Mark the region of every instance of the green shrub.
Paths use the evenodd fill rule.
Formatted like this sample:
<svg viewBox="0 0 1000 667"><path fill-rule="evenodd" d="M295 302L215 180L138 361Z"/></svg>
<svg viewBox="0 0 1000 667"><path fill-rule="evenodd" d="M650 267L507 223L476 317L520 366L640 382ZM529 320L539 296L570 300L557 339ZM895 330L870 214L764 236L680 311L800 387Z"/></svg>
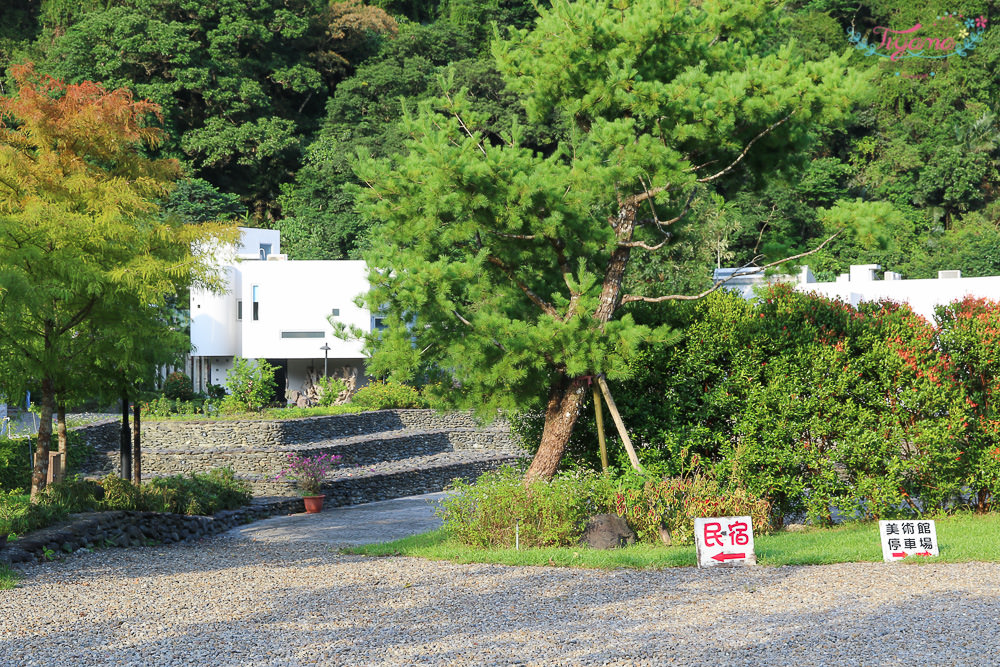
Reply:
<svg viewBox="0 0 1000 667"><path fill-rule="evenodd" d="M30 489L31 477L30 455L34 453L37 444L35 437L27 438L8 439L0 437L0 490L13 490L26 491ZM67 433L68 450L67 473L72 474L78 472L85 461L91 454L91 450L83 445L81 434L71 430ZM53 432L52 451L56 451L57 445L55 434Z"/></svg>
<svg viewBox="0 0 1000 667"><path fill-rule="evenodd" d="M227 374L226 385L230 393L224 401L223 405L237 406L244 411L259 412L274 400L277 384L275 380L275 374L276 368L263 359L257 359L252 364L249 360L237 357L234 361L234 366Z"/></svg>
<svg viewBox="0 0 1000 667"><path fill-rule="evenodd" d="M692 544L694 518L722 516L751 516L755 535L772 532L770 503L739 489L723 489L717 481L702 477L690 479L667 478L643 480L640 487L624 479L618 481L617 488L611 498L611 509L626 520L641 542L659 542L659 530L662 526L669 531L673 544Z"/></svg>
<svg viewBox="0 0 1000 667"><path fill-rule="evenodd" d="M608 496L607 479L600 475L586 471L557 474L551 481L537 481L525 487L521 473L508 466L481 476L475 484L456 481L453 487L458 493L443 501L439 513L448 532L463 543L478 547L514 548L516 532L523 547L567 546L576 544L589 517L604 510L604 499Z"/></svg>
<svg viewBox="0 0 1000 667"><path fill-rule="evenodd" d="M64 507L45 503L31 504L28 495L15 491L4 492L0 490L0 534L11 534L22 535L28 532L54 524L66 518L69 513Z"/></svg>
<svg viewBox="0 0 1000 667"><path fill-rule="evenodd" d="M136 510L195 515L210 515L225 509L235 509L249 503L252 498L250 487L246 482L236 479L232 470L224 468L202 473L156 478L139 487L126 480L110 476L101 481L105 491L103 508L109 510Z"/></svg>
<svg viewBox="0 0 1000 667"><path fill-rule="evenodd" d="M75 512L90 511L100 509L105 495L104 487L95 481L72 478L63 481L47 485L42 494L43 502L65 508L69 512Z"/></svg>
<svg viewBox="0 0 1000 667"><path fill-rule="evenodd" d="M187 402L179 399L171 399L165 396L161 396L140 404L141 414L147 418L168 418L174 416L192 416L201 414L210 415L217 414L219 409L218 405L220 401L210 398L196 398Z"/></svg>
<svg viewBox="0 0 1000 667"><path fill-rule="evenodd" d="M102 479L101 484L104 490L103 508L109 510L146 510L146 503L141 488L134 485L129 481L113 475L109 475Z"/></svg>
<svg viewBox="0 0 1000 667"><path fill-rule="evenodd" d="M30 454L34 449L35 443L33 438L22 438L12 439L0 438L0 489L15 490L26 490L30 487L31 479Z"/></svg>
<svg viewBox="0 0 1000 667"><path fill-rule="evenodd" d="M177 476L158 478L151 481L145 491L148 497L156 497L147 501L149 505L155 504L162 509L150 510L195 515L209 515L225 509L235 509L249 503L252 498L252 493L247 483L237 479L230 468L213 469L206 473L194 473L189 476Z"/></svg>
<svg viewBox="0 0 1000 667"><path fill-rule="evenodd" d="M391 382L372 381L355 392L351 399L351 403L372 410L391 409L422 408L427 406L417 389L408 385Z"/></svg>
<svg viewBox="0 0 1000 667"><path fill-rule="evenodd" d="M206 388L206 393L208 398L217 401L223 399L226 395L225 387L209 383Z"/></svg>
<svg viewBox="0 0 1000 667"><path fill-rule="evenodd" d="M170 399L185 401L191 400L194 395L193 384L191 378L182 372L173 372L166 377L163 384L163 395Z"/></svg>
<svg viewBox="0 0 1000 667"><path fill-rule="evenodd" d="M341 379L329 376L325 376L320 378L317 384L320 390L319 401L319 405L323 407L328 407L335 404L340 394L347 390L347 383Z"/></svg>
<svg viewBox="0 0 1000 667"><path fill-rule="evenodd" d="M114 476L109 476L98 482L73 479L50 485L43 492L39 503L32 505L29 501L29 496L18 491L0 492L0 534L11 533L19 535L51 525L67 518L70 513L107 510L134 510L199 515L210 515L225 509L235 509L249 503L253 497L248 484L235 478L233 471L228 469L216 469L206 473L158 478L140 486Z"/></svg>

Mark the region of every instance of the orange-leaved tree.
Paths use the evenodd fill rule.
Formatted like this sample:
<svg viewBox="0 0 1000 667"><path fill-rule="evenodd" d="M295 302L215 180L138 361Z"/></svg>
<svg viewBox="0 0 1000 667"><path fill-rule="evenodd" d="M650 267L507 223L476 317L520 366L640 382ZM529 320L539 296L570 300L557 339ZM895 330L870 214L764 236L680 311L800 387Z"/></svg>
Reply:
<svg viewBox="0 0 1000 667"><path fill-rule="evenodd" d="M165 135L148 121L159 121L157 105L136 99L125 89L109 91L93 81L71 85L37 73L30 64L11 68L18 90L14 96L0 98L0 353L0 384L9 392L33 386L41 388L41 420L31 484L33 502L45 484L56 394L79 394L81 389L105 384L107 379L95 377L95 366L80 361L108 347L87 348L91 324L123 322L121 336L137 336L132 315L136 307L156 304L191 281L212 281L211 268L192 253L192 244L214 237L232 237L230 228L220 225L187 225L160 215L157 204L181 173L177 161L151 158L145 152L156 147Z"/></svg>

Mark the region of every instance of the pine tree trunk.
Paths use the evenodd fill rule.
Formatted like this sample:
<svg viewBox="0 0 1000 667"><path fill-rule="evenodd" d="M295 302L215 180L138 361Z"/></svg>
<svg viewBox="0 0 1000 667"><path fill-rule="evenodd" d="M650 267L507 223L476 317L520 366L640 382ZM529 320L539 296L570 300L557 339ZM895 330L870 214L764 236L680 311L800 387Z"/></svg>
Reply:
<svg viewBox="0 0 1000 667"><path fill-rule="evenodd" d="M31 503L37 503L40 498L40 492L44 489L46 484L52 432L52 421L55 398L54 383L47 377L42 380L41 386L42 390L40 422L32 476L31 493L30 499Z"/></svg>
<svg viewBox="0 0 1000 667"><path fill-rule="evenodd" d="M539 448L525 476L525 482L551 478L557 470L564 453L574 427L586 399L586 379L576 378L570 381L562 377L552 388L546 411L544 428Z"/></svg>
<svg viewBox="0 0 1000 667"><path fill-rule="evenodd" d="M137 401L133 409L133 483L137 485L141 484L141 445L140 440L141 430L140 419L141 407Z"/></svg>
<svg viewBox="0 0 1000 667"><path fill-rule="evenodd" d="M122 420L120 434L120 477L125 480L131 480L132 474L131 445L131 430L129 426L129 407L127 394L124 391L121 398L122 402Z"/></svg>
<svg viewBox="0 0 1000 667"><path fill-rule="evenodd" d="M580 377L570 380L563 377L552 386L546 411L545 422L540 446L525 476L525 482L551 478L555 473L567 446L576 421L586 400L586 380ZM613 316L619 300L625 272L630 258L631 248L630 243L634 234L637 205L632 199L624 201L612 223L618 244L612 252L606 270L598 305L593 316L603 327ZM603 372L607 369L594 368L593 372Z"/></svg>
<svg viewBox="0 0 1000 667"><path fill-rule="evenodd" d="M60 482L64 481L68 462L68 442L66 420L66 411L64 403L59 402L57 409L57 428L58 450L60 457L59 469L53 473L53 481Z"/></svg>

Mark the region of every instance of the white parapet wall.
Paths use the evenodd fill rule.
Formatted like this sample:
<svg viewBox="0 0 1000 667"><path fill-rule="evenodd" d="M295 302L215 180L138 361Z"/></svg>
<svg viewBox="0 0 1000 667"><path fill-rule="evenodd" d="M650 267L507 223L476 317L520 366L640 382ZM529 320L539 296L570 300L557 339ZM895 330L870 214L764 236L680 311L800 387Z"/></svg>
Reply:
<svg viewBox="0 0 1000 667"><path fill-rule="evenodd" d="M917 314L933 321L935 308L970 296L1000 300L1000 276L969 278L961 277L961 270L939 271L938 278L904 280L899 273L885 271L881 280L878 276L880 265L851 265L849 272L841 275L833 282L816 282L808 268L804 266L798 276L777 276L765 278L761 273L749 274L746 270L726 269L717 269L715 275L716 280L724 279L736 272L743 271L746 275L739 275L724 287L740 292L746 298L751 298L756 287L770 281L793 282L796 290L813 293L829 298L836 298L855 306L864 301L890 300L899 303L907 303Z"/></svg>

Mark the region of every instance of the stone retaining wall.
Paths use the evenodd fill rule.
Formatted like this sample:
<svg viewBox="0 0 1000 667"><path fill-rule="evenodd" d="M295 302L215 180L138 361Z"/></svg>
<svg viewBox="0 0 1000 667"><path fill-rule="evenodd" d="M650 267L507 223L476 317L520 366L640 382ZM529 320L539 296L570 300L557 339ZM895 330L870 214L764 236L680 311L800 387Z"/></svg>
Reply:
<svg viewBox="0 0 1000 667"><path fill-rule="evenodd" d="M386 410L285 420L143 421L141 426L143 447L153 449L189 449L193 447L266 447L298 444L406 429L428 430L461 429L480 430L484 428L473 419L471 413L448 413L440 414L428 409ZM118 424L112 421L78 429L95 450L112 450L118 447ZM509 425L501 419L489 426L488 430L509 433ZM509 448L516 446L510 441Z"/></svg>
<svg viewBox="0 0 1000 667"><path fill-rule="evenodd" d="M439 432L411 431L365 436L339 441L332 440L294 445L231 448L198 446L179 449L142 448L142 469L161 476L207 471L213 468L229 467L239 476L261 476L274 477L287 466L287 457L291 452L305 457L323 453L342 456L337 465L341 467L361 466L451 451L466 451L489 450L517 452L511 447L509 433L494 430L480 431L466 429ZM97 476L116 473L119 462L118 449L95 453L89 458L88 475Z"/></svg>
<svg viewBox="0 0 1000 667"><path fill-rule="evenodd" d="M389 472L351 479L342 479L327 483L323 487L327 500L332 506L351 505L442 491L457 478L472 483L483 473L494 469L505 463L514 463L517 457L511 456L507 458L498 458L493 460L454 464L425 469Z"/></svg>
<svg viewBox="0 0 1000 667"><path fill-rule="evenodd" d="M305 512L302 498L257 498L252 504L233 510L224 510L210 517L134 511L91 512L74 515L69 522L39 530L0 547L0 560L14 563L42 559L46 548L56 554L73 552L81 548L145 545L151 542L169 543L212 536L240 525L278 514Z"/></svg>
<svg viewBox="0 0 1000 667"><path fill-rule="evenodd" d="M411 467L405 469L369 473L356 477L328 480L321 485L329 506L351 505L408 496L443 491L457 478L469 482L475 481L482 473L496 469L505 464L514 465L519 461L518 456L499 454L492 458L434 466L425 468ZM282 481L277 481L272 477L256 477L248 476L246 480L253 486L255 493L274 495L295 493L295 485Z"/></svg>

